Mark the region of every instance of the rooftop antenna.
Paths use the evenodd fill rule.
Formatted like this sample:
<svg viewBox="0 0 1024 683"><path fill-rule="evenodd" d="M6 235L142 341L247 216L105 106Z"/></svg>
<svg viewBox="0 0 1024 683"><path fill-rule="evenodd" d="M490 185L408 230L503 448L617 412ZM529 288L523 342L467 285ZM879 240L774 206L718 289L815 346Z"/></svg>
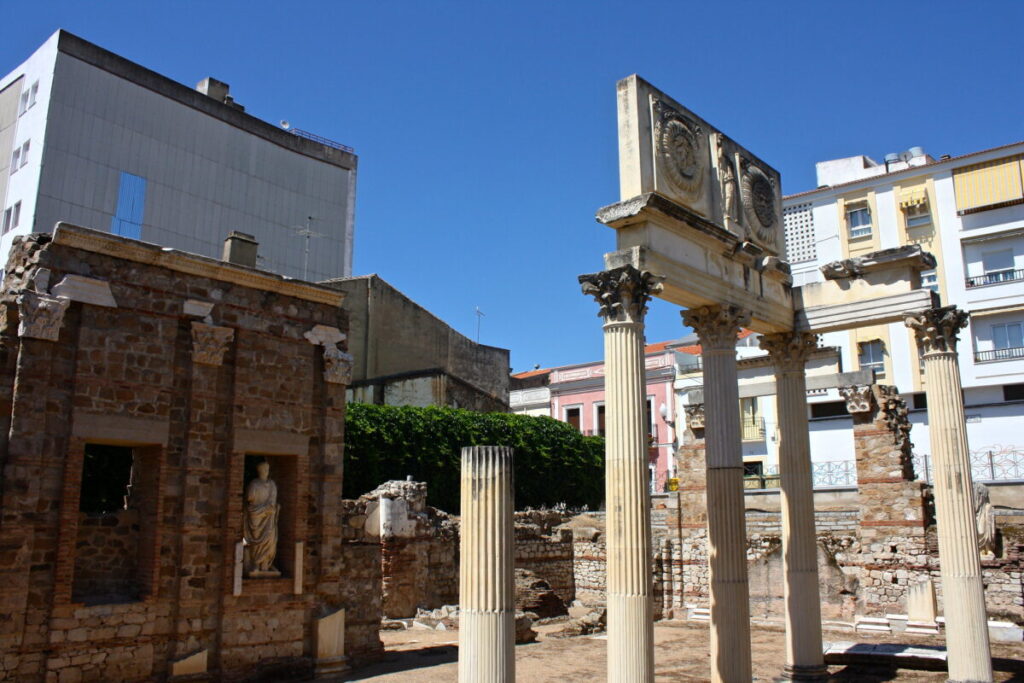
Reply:
<svg viewBox="0 0 1024 683"><path fill-rule="evenodd" d="M480 340L480 332L481 318L486 315L481 311L479 307L475 307L475 312L477 316L477 338L476 340L478 344Z"/></svg>
<svg viewBox="0 0 1024 683"><path fill-rule="evenodd" d="M296 231L299 236L305 237L304 259L303 272L303 280L308 280L308 265L310 249L310 239L313 237L326 237L326 235L311 230L311 223L315 218L312 216L307 216L305 227L295 226L291 229L300 228Z"/></svg>

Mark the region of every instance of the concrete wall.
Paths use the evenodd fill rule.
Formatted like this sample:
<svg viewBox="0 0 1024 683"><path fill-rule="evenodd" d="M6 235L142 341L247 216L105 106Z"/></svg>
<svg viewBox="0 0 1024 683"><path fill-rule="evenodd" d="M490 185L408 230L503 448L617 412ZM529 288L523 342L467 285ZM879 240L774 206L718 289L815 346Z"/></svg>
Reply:
<svg viewBox="0 0 1024 683"><path fill-rule="evenodd" d="M475 343L457 332L437 317L376 275L326 281L324 285L347 292L345 307L350 313L349 347L355 359L353 378L355 386L380 378L389 378L386 383L399 383L391 392L392 399L378 398L379 402L393 404L424 405L442 398L447 406L457 402L462 408L478 402L469 395L460 396L459 391L475 392L491 400L490 410L507 409L509 392L509 350ZM423 373L433 369L466 386L460 389L448 381L442 391L428 382L412 382L402 375Z"/></svg>

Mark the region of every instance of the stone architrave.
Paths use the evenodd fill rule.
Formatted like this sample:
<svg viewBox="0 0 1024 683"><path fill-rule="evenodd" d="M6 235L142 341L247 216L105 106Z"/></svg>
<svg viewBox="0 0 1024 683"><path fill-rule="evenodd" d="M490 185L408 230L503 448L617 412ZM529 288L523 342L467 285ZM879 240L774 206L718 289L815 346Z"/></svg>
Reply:
<svg viewBox="0 0 1024 683"><path fill-rule="evenodd" d="M706 415L705 439L708 534L711 604L711 648L712 680L717 681L747 681L752 679L751 669L749 591L747 567L743 469L735 347L740 329L749 324L751 313L733 306L708 306L682 312L683 322L697 333L701 345L704 376Z"/></svg>
<svg viewBox="0 0 1024 683"><path fill-rule="evenodd" d="M347 385L351 384L352 379L353 359L351 355L334 345L326 345L323 352L324 360L324 380L329 383Z"/></svg>
<svg viewBox="0 0 1024 683"><path fill-rule="evenodd" d="M245 572L247 577L278 577L281 573L273 566L277 553L280 506L277 501L278 490L275 482L269 478L270 464L264 459L257 466L258 477L251 480L246 488L245 497L244 533L245 541Z"/></svg>
<svg viewBox="0 0 1024 683"><path fill-rule="evenodd" d="M234 336L234 328L213 326L198 322L192 322L193 356L193 361L198 364L216 366L222 365L225 354Z"/></svg>
<svg viewBox="0 0 1024 683"><path fill-rule="evenodd" d="M605 367L606 412L606 453L608 681L612 683L646 683L654 680L654 662L650 508L650 495L648 485L648 459L644 418L645 399L644 318L651 295L660 291L660 278L629 264L601 272L578 276L584 294L593 296L599 305L599 317L603 318Z"/></svg>
<svg viewBox="0 0 1024 683"><path fill-rule="evenodd" d="M779 411L780 445L779 451L782 499L783 549L786 634L786 663L782 678L792 680L824 680L828 674L823 660L819 586L817 562L817 538L815 529L813 481L811 467L807 409L805 369L807 359L817 347L817 336L809 333L783 333L762 336L760 347L769 352L774 364Z"/></svg>
<svg viewBox="0 0 1024 683"><path fill-rule="evenodd" d="M914 332L924 360L935 501L944 609L946 617L949 681L992 681L993 677L985 598L980 565L971 473L961 383L956 346L960 329L967 324L968 314L952 305L906 316L905 323Z"/></svg>
<svg viewBox="0 0 1024 683"><path fill-rule="evenodd" d="M66 311L70 303L69 299L53 297L47 294L26 290L17 297L19 320L18 335L24 338L31 338L49 341L57 341Z"/></svg>
<svg viewBox="0 0 1024 683"><path fill-rule="evenodd" d="M458 680L462 683L514 683L515 679L514 502L514 453L511 447L475 446L462 448L461 462L460 614Z"/></svg>

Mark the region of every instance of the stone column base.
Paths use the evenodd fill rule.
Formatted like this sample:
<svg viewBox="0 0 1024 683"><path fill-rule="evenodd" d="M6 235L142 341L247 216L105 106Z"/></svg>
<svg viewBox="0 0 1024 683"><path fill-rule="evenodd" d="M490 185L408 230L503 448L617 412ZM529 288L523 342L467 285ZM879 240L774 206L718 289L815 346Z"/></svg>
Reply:
<svg viewBox="0 0 1024 683"><path fill-rule="evenodd" d="M827 666L796 666L786 665L782 673L773 680L778 681L804 681L823 682L828 681L829 675Z"/></svg>

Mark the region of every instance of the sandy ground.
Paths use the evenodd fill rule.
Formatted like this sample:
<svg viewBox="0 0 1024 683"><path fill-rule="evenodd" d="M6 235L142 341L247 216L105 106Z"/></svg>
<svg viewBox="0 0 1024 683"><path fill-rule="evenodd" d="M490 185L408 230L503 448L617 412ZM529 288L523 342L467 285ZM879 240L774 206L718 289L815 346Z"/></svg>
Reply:
<svg viewBox="0 0 1024 683"><path fill-rule="evenodd" d="M355 672L339 680L399 683L439 683L457 680L457 631L445 632L411 630L407 631L385 631L381 633L387 652L383 661ZM600 637L584 636L565 639L545 638L546 633L560 627L551 625L536 627L541 634L539 642L516 646L517 681L526 682L588 682L605 680L606 641ZM708 629L706 625L681 622L658 622L655 627L656 679L660 681L709 681ZM754 626L752 630L752 641L755 681L770 681L781 672L784 655L784 633L780 628ZM832 666L830 672L833 681L874 683L884 681L947 681L943 672L900 671ZM993 643L993 653L998 668L1024 671L1024 644ZM825 631L825 641L896 642L911 644L942 644L931 640L902 638L898 641L853 634L848 631ZM998 672L994 680L1024 683L1024 673Z"/></svg>

